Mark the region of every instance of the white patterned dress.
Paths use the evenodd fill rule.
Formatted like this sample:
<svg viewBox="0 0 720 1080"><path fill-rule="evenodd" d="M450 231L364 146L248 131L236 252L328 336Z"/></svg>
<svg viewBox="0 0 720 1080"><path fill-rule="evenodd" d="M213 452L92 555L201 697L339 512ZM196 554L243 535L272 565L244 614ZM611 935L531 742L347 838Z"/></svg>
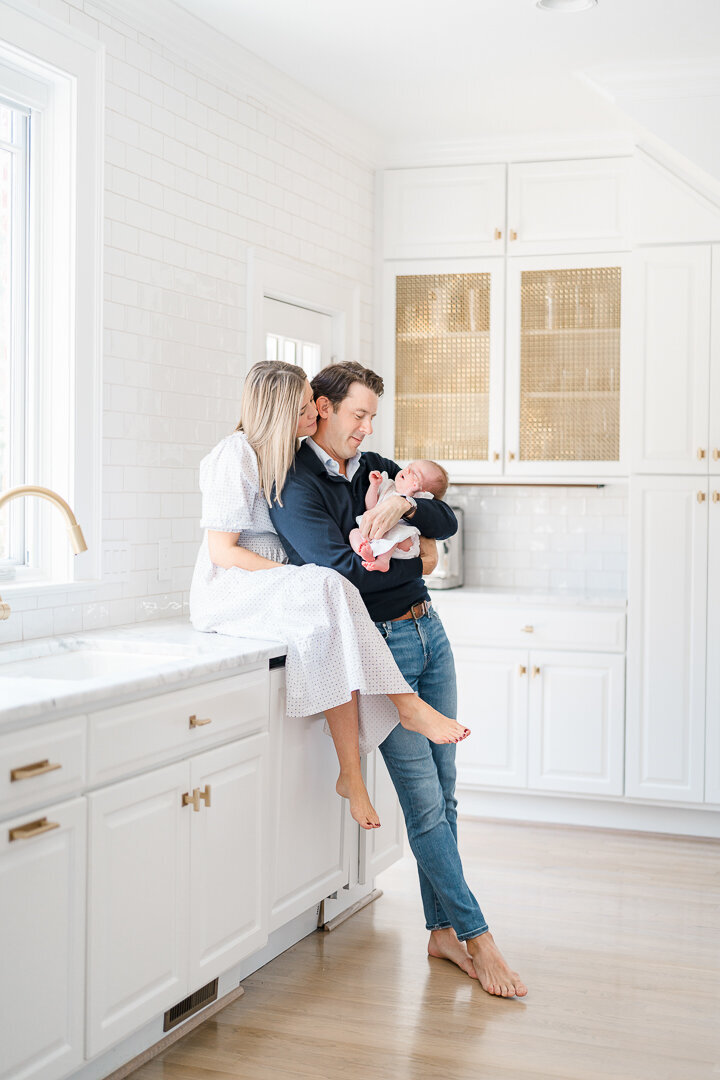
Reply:
<svg viewBox="0 0 720 1080"><path fill-rule="evenodd" d="M249 571L236 567L224 569L213 564L209 555L207 530L239 533L238 545L274 561L286 563L286 554L271 522L265 498L260 494L256 456L243 433L236 432L222 440L201 462L202 527L206 530L195 566L190 593L190 617L194 629L240 637L277 639L287 644L286 673L286 709L289 716L310 716L348 701L353 690L359 691L360 753L367 754L384 740L398 721L398 712L385 695L412 692L399 670L390 651L370 617L357 589L335 570L311 564Z"/></svg>

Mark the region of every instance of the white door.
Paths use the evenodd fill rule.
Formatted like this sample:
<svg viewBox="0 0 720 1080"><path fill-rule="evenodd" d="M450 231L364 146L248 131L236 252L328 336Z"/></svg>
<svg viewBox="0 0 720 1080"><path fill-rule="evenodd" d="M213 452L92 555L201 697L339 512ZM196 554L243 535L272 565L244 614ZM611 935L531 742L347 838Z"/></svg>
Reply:
<svg viewBox="0 0 720 1080"><path fill-rule="evenodd" d="M720 478L714 476L710 483L708 564L707 669L705 802L720 804Z"/></svg>
<svg viewBox="0 0 720 1080"><path fill-rule="evenodd" d="M263 312L267 359L283 361L299 365L310 379L332 360L333 320L331 316L306 307L265 297L263 305Z"/></svg>
<svg viewBox="0 0 720 1080"><path fill-rule="evenodd" d="M525 788L527 782L527 712L528 654L519 650L498 650L456 645L454 652L458 689L458 721L471 729L472 735L457 746L458 785L484 785Z"/></svg>
<svg viewBox="0 0 720 1080"><path fill-rule="evenodd" d="M181 762L89 794L89 847L87 1053L91 1058L183 998L187 993L187 963L189 831L193 805L182 806L182 794L188 792L189 763Z"/></svg>
<svg viewBox="0 0 720 1080"><path fill-rule="evenodd" d="M269 736L265 732L195 756L190 763L190 790L200 792L199 811L190 814L190 927L188 983L191 992L199 988L265 944L267 940L266 864L268 851L266 767Z"/></svg>
<svg viewBox="0 0 720 1080"><path fill-rule="evenodd" d="M708 527L708 482L705 477L631 477L629 570L626 794L633 797L691 802L703 801L704 771Z"/></svg>
<svg viewBox="0 0 720 1080"><path fill-rule="evenodd" d="M380 751L376 749L368 756L366 782L369 795L381 821L381 828L376 830L364 830L359 828L359 883L370 883L377 875L403 857L405 827L403 815L395 789Z"/></svg>
<svg viewBox="0 0 720 1080"><path fill-rule="evenodd" d="M0 981L0 1029L3 1033L0 1054L0 1079L12 1080L56 1080L79 1068L84 1059L85 921L86 853L86 802L83 797L5 821L0 834L0 951L2 970Z"/></svg>
<svg viewBox="0 0 720 1080"><path fill-rule="evenodd" d="M712 249L712 274L711 309L713 313L711 325L710 360L709 437L708 443L709 451L709 466L711 475L720 475L720 245L714 245Z"/></svg>
<svg viewBox="0 0 720 1080"><path fill-rule="evenodd" d="M623 790L624 674L624 657L611 654L531 651L530 656L530 682L528 728L528 786L535 789L590 794L621 795Z"/></svg>
<svg viewBox="0 0 720 1080"><path fill-rule="evenodd" d="M691 473L706 475L708 468L708 396L710 373L710 307L711 251L709 246L678 246L642 250L633 256L635 307L631 376L632 434L632 471L642 473ZM713 423L718 449L720 445L719 421L715 417ZM719 370L715 382L716 401L720 402L720 374Z"/></svg>
<svg viewBox="0 0 720 1080"><path fill-rule="evenodd" d="M325 718L322 714L309 717L287 717L285 711L285 668L271 670L270 729L270 798L271 802L269 851L275 852L270 884L270 931L275 930L349 882L349 849L345 818L347 803L335 792L338 764L332 740L324 731Z"/></svg>

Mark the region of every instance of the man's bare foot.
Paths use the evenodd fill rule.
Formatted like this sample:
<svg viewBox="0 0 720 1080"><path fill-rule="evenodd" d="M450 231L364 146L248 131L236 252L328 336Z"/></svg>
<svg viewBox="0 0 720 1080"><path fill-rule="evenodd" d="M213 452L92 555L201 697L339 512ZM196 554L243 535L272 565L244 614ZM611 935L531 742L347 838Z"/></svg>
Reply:
<svg viewBox="0 0 720 1080"><path fill-rule="evenodd" d="M452 928L447 928L431 931L428 947L428 956L449 960L454 963L472 978L478 978L472 959L466 949L465 945L459 941L455 932Z"/></svg>
<svg viewBox="0 0 720 1080"><path fill-rule="evenodd" d="M336 790L339 795L349 800L351 814L361 827L368 830L381 827L379 818L373 806L361 777L348 777L341 772L336 785Z"/></svg>
<svg viewBox="0 0 720 1080"><path fill-rule="evenodd" d="M430 706L416 695L405 695L402 702L398 707L400 723L405 729L420 733L433 742L438 744L457 743L466 738L470 733L470 729L462 726L452 719L445 716Z"/></svg>
<svg viewBox="0 0 720 1080"><path fill-rule="evenodd" d="M524 997L527 993L527 988L517 973L510 970L489 931L477 937L469 939L466 944L481 986L488 994L504 997Z"/></svg>

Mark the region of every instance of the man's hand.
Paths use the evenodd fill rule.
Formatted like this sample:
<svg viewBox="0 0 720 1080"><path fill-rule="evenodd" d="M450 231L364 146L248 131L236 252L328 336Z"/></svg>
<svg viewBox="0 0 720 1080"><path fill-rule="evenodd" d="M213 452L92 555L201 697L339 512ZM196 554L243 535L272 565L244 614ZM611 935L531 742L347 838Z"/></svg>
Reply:
<svg viewBox="0 0 720 1080"><path fill-rule="evenodd" d="M377 539L385 535L387 531L395 525L410 508L406 499L402 496L394 495L385 499L377 506L370 510L367 510L359 524L359 529L363 537L370 540Z"/></svg>
<svg viewBox="0 0 720 1080"><path fill-rule="evenodd" d="M423 576L426 576L434 570L438 562L437 544L435 540L421 536L419 540L420 548L420 555L422 562L423 571Z"/></svg>

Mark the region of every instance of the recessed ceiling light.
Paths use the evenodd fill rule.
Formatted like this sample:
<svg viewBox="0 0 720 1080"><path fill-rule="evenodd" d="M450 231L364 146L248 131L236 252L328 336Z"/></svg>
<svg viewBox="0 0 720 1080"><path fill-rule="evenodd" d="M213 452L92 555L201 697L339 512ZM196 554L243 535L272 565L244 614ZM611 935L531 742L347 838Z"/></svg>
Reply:
<svg viewBox="0 0 720 1080"><path fill-rule="evenodd" d="M587 10L596 6L599 0L536 0L536 6L543 10L569 13Z"/></svg>

